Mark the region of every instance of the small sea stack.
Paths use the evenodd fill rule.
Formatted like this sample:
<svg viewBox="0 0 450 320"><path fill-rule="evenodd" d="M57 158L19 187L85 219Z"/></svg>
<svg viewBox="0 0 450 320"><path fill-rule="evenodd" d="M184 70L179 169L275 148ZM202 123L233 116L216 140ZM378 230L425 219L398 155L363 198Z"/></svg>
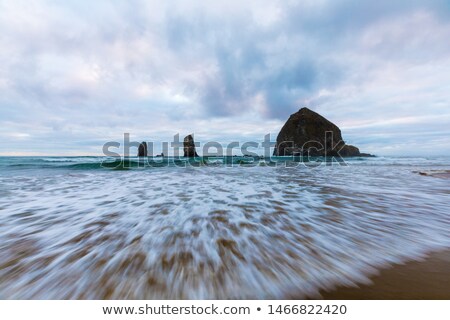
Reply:
<svg viewBox="0 0 450 320"><path fill-rule="evenodd" d="M274 156L290 156L294 155L305 156L339 156L344 157L367 156L372 156L368 154L361 153L357 147L345 144L342 138L341 130L334 124L317 113L305 107L290 116L278 135L276 145L274 152Z"/></svg>
<svg viewBox="0 0 450 320"><path fill-rule="evenodd" d="M184 138L184 145L183 143L184 149L184 157L198 157L198 155L196 151L195 144L194 140L193 135L189 135Z"/></svg>
<svg viewBox="0 0 450 320"><path fill-rule="evenodd" d="M138 157L146 157L148 156L148 152L147 143L145 142L141 142L138 148Z"/></svg>

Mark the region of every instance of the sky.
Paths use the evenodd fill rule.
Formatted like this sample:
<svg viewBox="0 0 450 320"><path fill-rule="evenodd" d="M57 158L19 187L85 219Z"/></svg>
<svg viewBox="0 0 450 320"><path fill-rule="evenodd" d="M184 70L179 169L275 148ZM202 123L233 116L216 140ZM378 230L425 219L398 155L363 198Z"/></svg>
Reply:
<svg viewBox="0 0 450 320"><path fill-rule="evenodd" d="M270 132L273 142L288 116L304 106L314 110L340 127L345 141L359 147L361 151L379 155L450 155L450 4L448 0L406 1L402 0L352 1L345 0L259 1L150 1L146 0L114 1L53 0L41 1L0 0L0 155L102 155L102 145L110 141L123 142L123 134L128 132L133 141L154 141L157 153L160 141L171 141L177 132L182 137L193 132L197 142L261 141Z"/></svg>

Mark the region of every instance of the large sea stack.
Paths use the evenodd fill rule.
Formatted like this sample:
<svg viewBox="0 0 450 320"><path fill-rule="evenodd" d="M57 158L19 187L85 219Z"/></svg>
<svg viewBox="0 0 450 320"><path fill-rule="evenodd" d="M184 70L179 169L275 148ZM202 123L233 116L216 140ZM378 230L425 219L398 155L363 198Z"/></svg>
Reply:
<svg viewBox="0 0 450 320"><path fill-rule="evenodd" d="M358 148L350 145L346 145L342 138L340 129L334 124L317 113L307 108L302 108L297 113L292 114L279 133L274 153L275 156L285 156L300 155L304 156L308 155L313 156L339 156L343 157L366 156L371 156L367 154L361 154Z"/></svg>
<svg viewBox="0 0 450 320"><path fill-rule="evenodd" d="M194 139L192 135L189 135L184 138L184 157L198 157L198 155L196 151Z"/></svg>
<svg viewBox="0 0 450 320"><path fill-rule="evenodd" d="M147 143L146 142L142 142L142 144L141 142L138 148L138 157L147 157L148 155Z"/></svg>

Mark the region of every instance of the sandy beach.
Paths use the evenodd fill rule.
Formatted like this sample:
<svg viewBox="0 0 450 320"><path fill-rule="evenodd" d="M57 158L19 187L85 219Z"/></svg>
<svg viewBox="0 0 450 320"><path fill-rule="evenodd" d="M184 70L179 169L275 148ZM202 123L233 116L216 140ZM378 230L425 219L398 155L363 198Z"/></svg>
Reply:
<svg viewBox="0 0 450 320"><path fill-rule="evenodd" d="M323 298L329 300L353 300L374 299L378 300L397 299L450 299L450 251L431 253L428 257L421 261L413 261L400 265L396 265L382 271L371 279L373 283L370 285L361 285L358 287L339 287L332 291L326 292L320 292Z"/></svg>

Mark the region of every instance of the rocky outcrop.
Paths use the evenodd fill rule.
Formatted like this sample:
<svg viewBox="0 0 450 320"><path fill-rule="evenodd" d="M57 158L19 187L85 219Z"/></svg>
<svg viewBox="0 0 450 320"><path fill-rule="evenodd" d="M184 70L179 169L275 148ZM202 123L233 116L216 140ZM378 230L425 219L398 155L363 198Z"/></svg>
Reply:
<svg viewBox="0 0 450 320"><path fill-rule="evenodd" d="M142 142L142 144L141 142L138 148L138 157L147 157L148 155L148 151L147 144L146 142Z"/></svg>
<svg viewBox="0 0 450 320"><path fill-rule="evenodd" d="M344 145L340 151L339 150L339 154L343 157L361 156L362 155L357 147L350 145Z"/></svg>
<svg viewBox="0 0 450 320"><path fill-rule="evenodd" d="M346 145L342 138L340 129L334 124L317 113L307 108L303 108L291 115L281 130L278 136L274 154L276 156L308 155L313 156L339 156L343 157L366 156L371 156L367 154L361 154L358 148L350 145Z"/></svg>
<svg viewBox="0 0 450 320"><path fill-rule="evenodd" d="M184 145L183 143L184 149L184 157L198 157L198 155L196 151L194 139L192 135L189 135L184 138Z"/></svg>

